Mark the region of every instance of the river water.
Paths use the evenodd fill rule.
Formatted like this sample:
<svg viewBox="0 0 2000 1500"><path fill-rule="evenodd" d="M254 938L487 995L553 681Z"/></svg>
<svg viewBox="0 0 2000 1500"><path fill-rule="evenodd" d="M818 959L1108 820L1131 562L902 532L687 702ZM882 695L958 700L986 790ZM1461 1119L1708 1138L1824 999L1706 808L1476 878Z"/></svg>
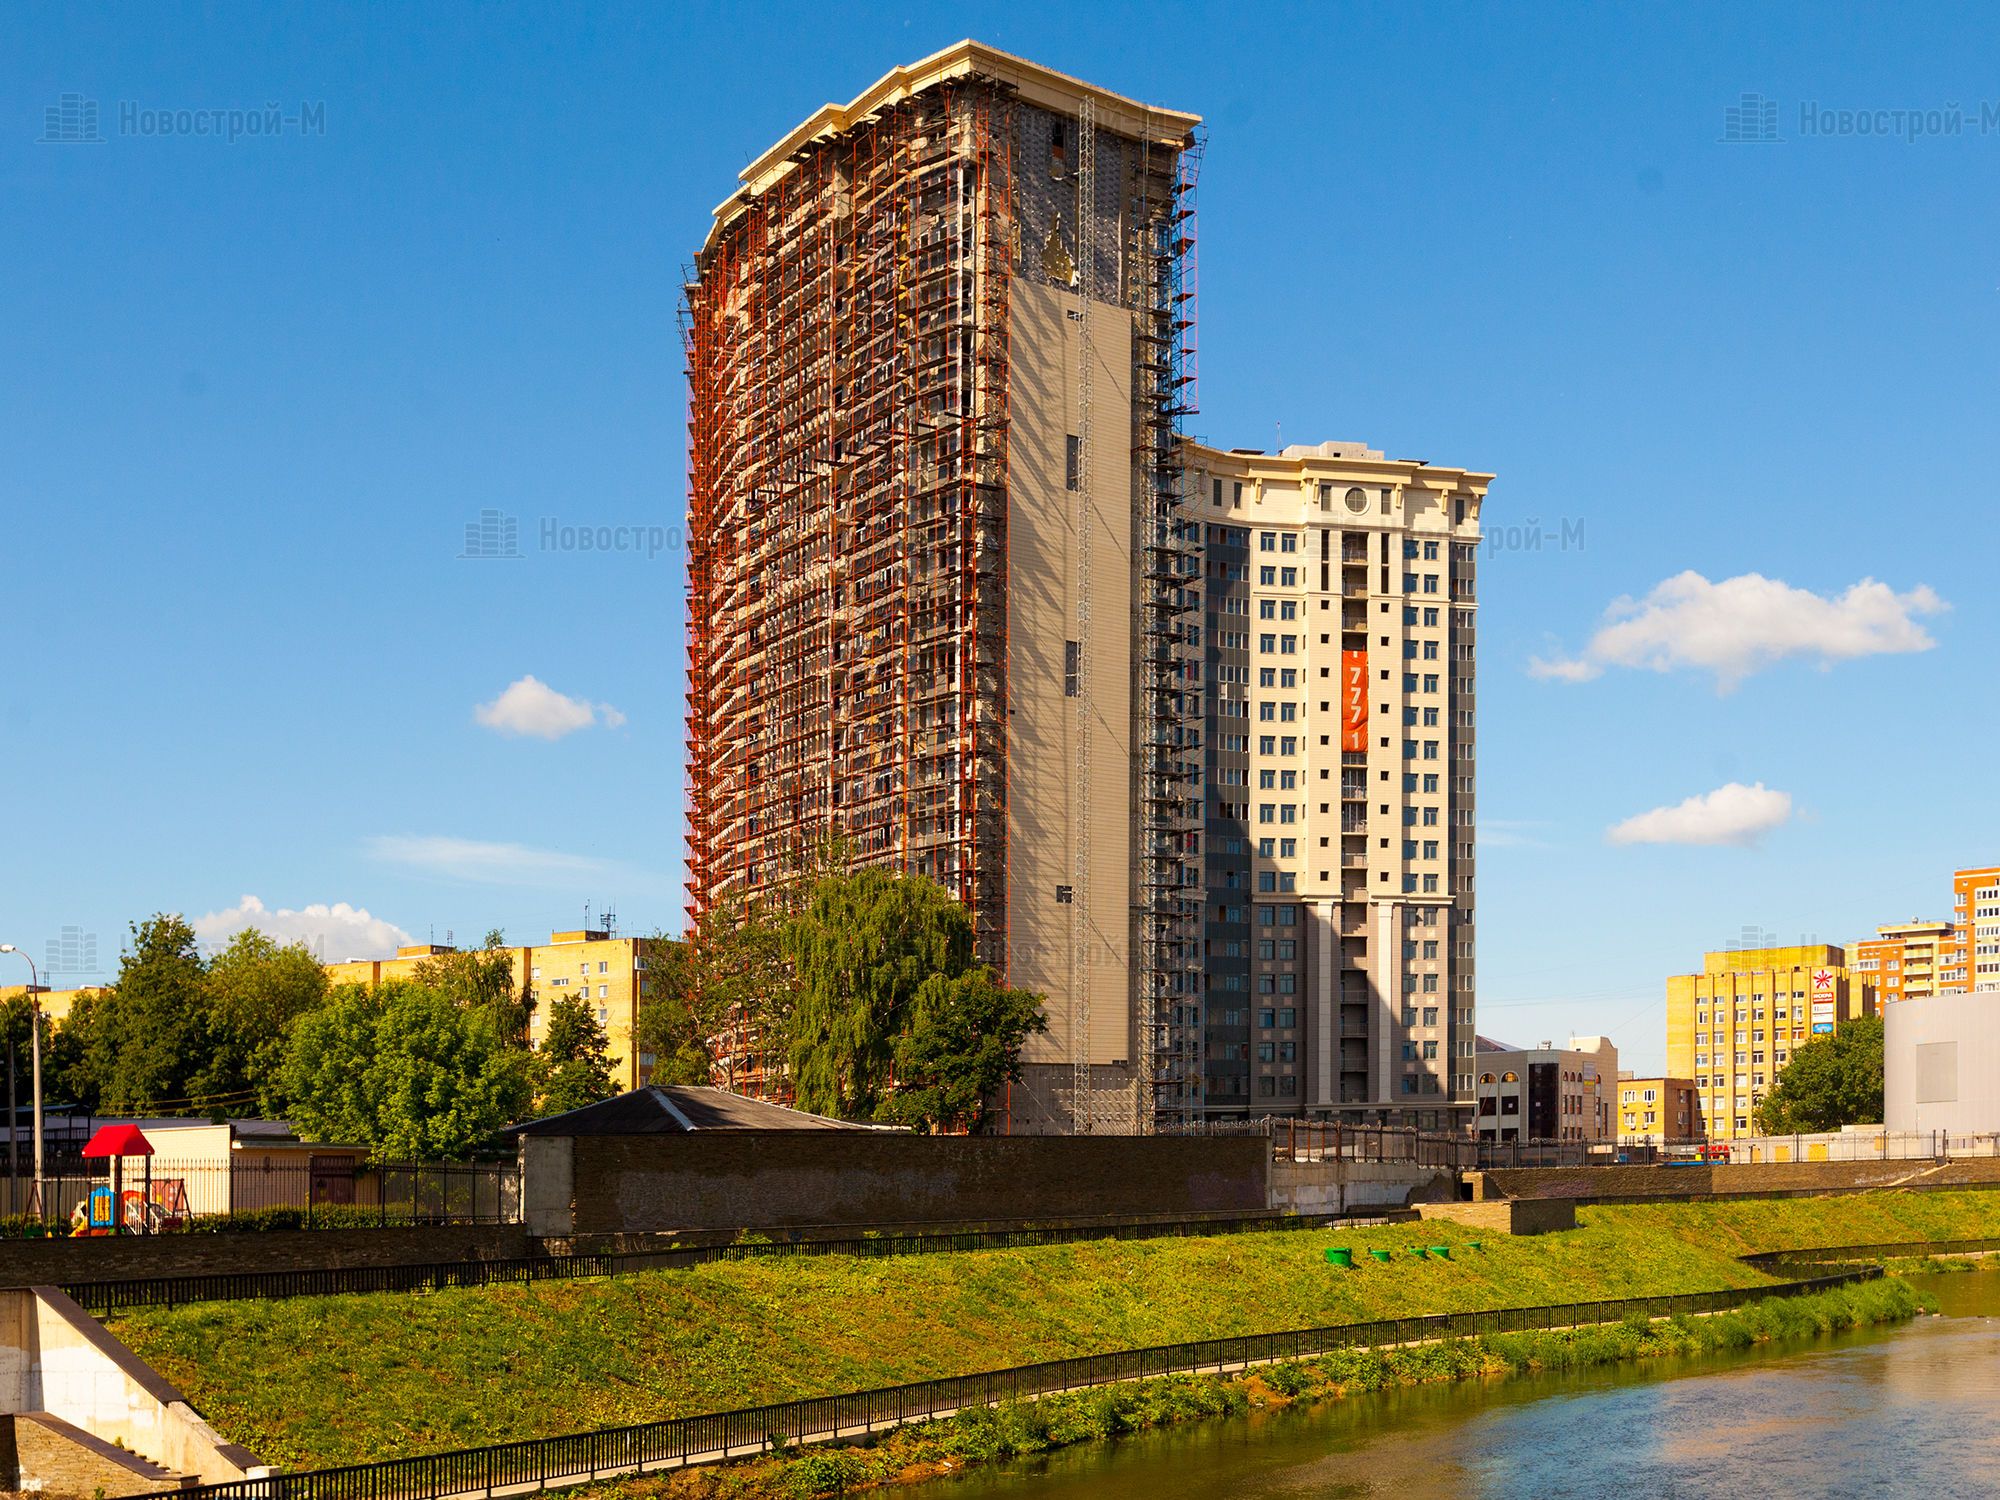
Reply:
<svg viewBox="0 0 2000 1500"><path fill-rule="evenodd" d="M1939 1298L1945 1316L1736 1355L1653 1362L1595 1372L1389 1391L1321 1405L1198 1423L991 1467L898 1493L907 1500L1322 1500L1606 1496L1643 1500L1746 1497L2000 1497L2000 1273L1955 1273L1911 1278Z"/></svg>

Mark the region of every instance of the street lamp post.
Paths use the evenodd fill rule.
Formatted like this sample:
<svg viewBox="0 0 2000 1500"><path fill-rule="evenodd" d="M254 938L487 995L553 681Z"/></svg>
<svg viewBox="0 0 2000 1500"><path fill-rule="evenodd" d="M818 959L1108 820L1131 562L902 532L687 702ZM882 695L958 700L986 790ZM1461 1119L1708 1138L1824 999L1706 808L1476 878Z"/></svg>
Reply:
<svg viewBox="0 0 2000 1500"><path fill-rule="evenodd" d="M31 973L29 992L31 1007L31 1064L34 1119L34 1201L37 1214L43 1213L44 1137L40 1026L41 1016L38 973L31 956L12 944L0 944L0 953L17 953L28 962ZM10 1146L17 1126L17 1116L10 1113L9 1128Z"/></svg>

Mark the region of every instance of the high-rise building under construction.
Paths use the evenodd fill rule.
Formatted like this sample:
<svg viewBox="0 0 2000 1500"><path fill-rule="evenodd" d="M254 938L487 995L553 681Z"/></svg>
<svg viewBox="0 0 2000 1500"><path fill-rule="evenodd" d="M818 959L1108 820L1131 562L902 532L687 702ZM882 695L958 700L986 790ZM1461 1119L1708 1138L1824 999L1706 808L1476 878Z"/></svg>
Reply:
<svg viewBox="0 0 2000 1500"><path fill-rule="evenodd" d="M1470 844L1471 737L1437 716L1470 711L1470 542L1486 477L1389 462L1360 448L1271 459L1199 448L1180 433L1193 402L1195 116L1136 102L968 41L887 75L847 105L825 105L750 166L715 218L686 287L685 340L690 389L689 880L692 912L775 889L828 828L840 830L857 859L935 878L969 906L981 958L1049 1003L1008 1103L1011 1129L1119 1132L1185 1128L1217 1106L1253 1113L1450 1103L1457 1043L1470 1037L1470 855L1408 853ZM1404 767L1386 736L1403 711L1424 715L1409 739L1463 756ZM1257 548L1282 532L1284 571L1313 565L1308 582L1262 584ZM1421 654L1355 698L1344 679L1358 652L1384 674L1405 645ZM1425 1002L1407 1027L1402 953L1433 951L1406 967ZM1282 632L1241 609L1326 615ZM1356 773L1379 776L1367 806L1344 797ZM1424 1027L1437 983L1454 1019ZM1266 773L1299 794L1258 797ZM744 1057L738 1085L757 1088L756 1058Z"/></svg>

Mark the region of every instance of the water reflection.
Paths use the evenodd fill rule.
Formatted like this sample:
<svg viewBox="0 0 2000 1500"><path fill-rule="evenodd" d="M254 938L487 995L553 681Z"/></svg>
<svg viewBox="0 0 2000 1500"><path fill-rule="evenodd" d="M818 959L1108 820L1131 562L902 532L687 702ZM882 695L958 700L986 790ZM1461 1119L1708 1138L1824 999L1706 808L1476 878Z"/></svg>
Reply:
<svg viewBox="0 0 2000 1500"><path fill-rule="evenodd" d="M1025 1460L902 1493L909 1500L1226 1500L1339 1500L1372 1497L1555 1497L1628 1493L1643 1497L1938 1496L2000 1496L2000 1274L1960 1274L1918 1278L1950 1315L1759 1354L1666 1362L1597 1373L1389 1392L1309 1410L1261 1413Z"/></svg>

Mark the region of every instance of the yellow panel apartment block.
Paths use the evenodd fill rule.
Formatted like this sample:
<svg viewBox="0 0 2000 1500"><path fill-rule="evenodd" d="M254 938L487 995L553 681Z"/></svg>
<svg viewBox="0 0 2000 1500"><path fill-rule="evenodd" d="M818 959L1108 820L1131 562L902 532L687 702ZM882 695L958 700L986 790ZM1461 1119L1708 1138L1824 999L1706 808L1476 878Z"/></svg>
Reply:
<svg viewBox="0 0 2000 1500"><path fill-rule="evenodd" d="M1847 967L1845 950L1836 944L1709 951L1700 972L1667 979L1667 1077L1692 1079L1698 1105L1709 1139L1727 1140L1756 1133L1754 1110L1798 1047L1856 1018L1877 1013L1874 984Z"/></svg>

